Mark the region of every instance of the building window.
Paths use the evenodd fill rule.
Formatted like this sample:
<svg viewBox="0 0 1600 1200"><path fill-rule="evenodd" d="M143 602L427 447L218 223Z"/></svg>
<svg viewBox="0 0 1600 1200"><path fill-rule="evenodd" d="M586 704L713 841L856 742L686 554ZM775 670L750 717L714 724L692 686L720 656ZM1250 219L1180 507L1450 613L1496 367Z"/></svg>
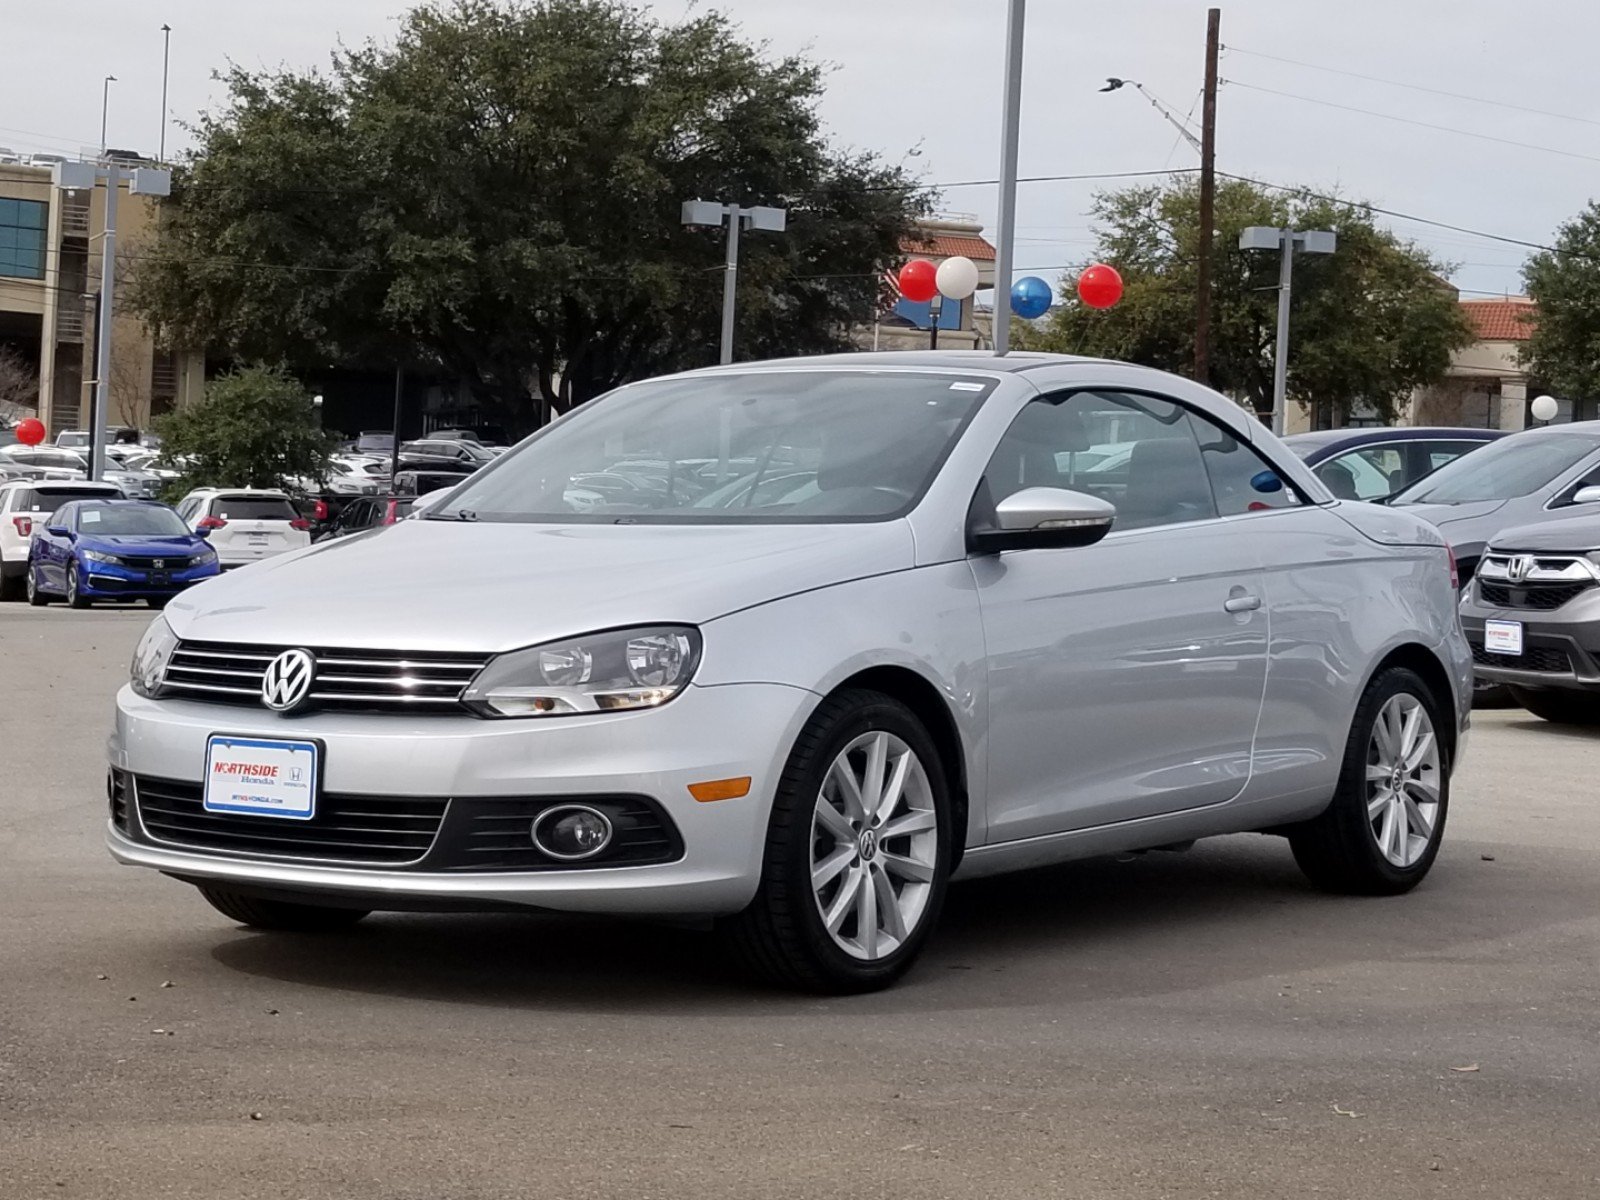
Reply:
<svg viewBox="0 0 1600 1200"><path fill-rule="evenodd" d="M43 202L0 198L0 276L33 279L43 279L47 206Z"/></svg>

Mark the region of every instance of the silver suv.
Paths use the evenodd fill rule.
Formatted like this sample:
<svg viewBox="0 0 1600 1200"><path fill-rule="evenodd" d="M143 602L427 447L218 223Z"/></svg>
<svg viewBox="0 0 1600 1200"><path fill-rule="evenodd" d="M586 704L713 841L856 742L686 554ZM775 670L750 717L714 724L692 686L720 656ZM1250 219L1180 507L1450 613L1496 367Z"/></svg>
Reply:
<svg viewBox="0 0 1600 1200"><path fill-rule="evenodd" d="M110 744L110 849L117 858L189 882L230 919L261 928L344 926L371 911L508 907L718 919L757 966L793 986L838 991L884 986L908 967L931 933L950 880L1245 831L1283 834L1310 878L1335 891L1398 894L1420 882L1438 850L1471 696L1471 657L1457 617L1452 562L1438 530L1408 514L1336 500L1237 404L1183 379L1110 361L954 353L857 355L715 369L631 385L585 405L464 481L420 518L284 555L180 595L138 645Z"/></svg>

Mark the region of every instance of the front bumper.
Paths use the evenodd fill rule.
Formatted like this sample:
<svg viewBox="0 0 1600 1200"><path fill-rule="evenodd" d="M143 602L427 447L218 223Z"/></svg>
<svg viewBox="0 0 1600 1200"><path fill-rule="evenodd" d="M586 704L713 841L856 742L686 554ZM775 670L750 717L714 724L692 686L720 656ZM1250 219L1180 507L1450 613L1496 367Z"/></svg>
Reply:
<svg viewBox="0 0 1600 1200"><path fill-rule="evenodd" d="M215 733L322 740L322 790L346 795L460 797L479 802L626 793L653 798L673 821L685 847L680 859L657 865L490 872L434 872L305 861L293 853L269 856L187 848L151 837L134 804L121 829L108 825L108 848L119 862L153 868L189 881L211 881L330 903L411 910L514 906L578 912L697 916L736 912L750 902L759 880L768 813L782 763L817 697L801 689L766 683L691 688L668 705L653 711L517 721L330 713L285 718L262 709L174 700L145 700L124 686L118 697L116 727L108 746L111 765L136 777L196 781L203 777L207 738ZM690 783L748 775L754 780L749 796L700 804L687 792Z"/></svg>
<svg viewBox="0 0 1600 1200"><path fill-rule="evenodd" d="M215 576L221 570L216 561L162 573L114 564L85 561L81 563L80 591L86 596L94 598L172 596L192 585Z"/></svg>
<svg viewBox="0 0 1600 1200"><path fill-rule="evenodd" d="M1600 590L1594 590L1552 611L1492 606L1482 602L1475 586L1461 607L1462 625L1473 651L1475 673L1480 680L1529 688L1558 688L1578 690L1600 690ZM1485 649L1484 623L1490 620L1513 621L1523 625L1524 654L1517 656L1490 654Z"/></svg>

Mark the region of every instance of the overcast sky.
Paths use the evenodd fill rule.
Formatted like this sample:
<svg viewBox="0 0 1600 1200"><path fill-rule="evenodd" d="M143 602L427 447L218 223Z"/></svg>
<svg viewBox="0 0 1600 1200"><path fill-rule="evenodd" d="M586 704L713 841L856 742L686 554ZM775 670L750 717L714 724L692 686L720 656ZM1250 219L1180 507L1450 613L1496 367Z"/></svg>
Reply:
<svg viewBox="0 0 1600 1200"><path fill-rule="evenodd" d="M1219 137L1219 168L1273 182L1321 186L1419 217L1538 243L1600 190L1600 95L1593 56L1600 36L1600 7L1587 0L1347 0L1331 5L1299 0L1224 0ZM0 75L0 145L43 152L99 145L101 77L114 73L108 137L111 145L155 151L159 130L162 23L173 26L169 112L180 121L219 99L211 71L229 59L249 67L321 67L334 44L389 38L404 4L396 0L0 0L0 26L7 49ZM777 53L805 50L834 67L822 113L836 141L906 161L929 182L993 179L996 173L1005 0L721 0L751 37L768 40ZM1021 162L1022 175L1138 171L1195 165L1196 156L1136 92L1097 93L1108 74L1135 79L1185 112L1200 89L1206 4L1197 0L1032 0L1029 9ZM1062 267L1083 262L1091 241L1085 210L1095 183L1026 183L1020 190L1017 265L1056 278ZM1453 280L1469 294L1516 292L1524 249L1479 237L1393 220L1394 229L1460 265ZM997 198L993 185L947 188L942 208L975 214L992 230ZM1544 111L1541 115L1285 63L1263 55ZM661 0L651 6L666 19L682 16L686 0ZM1483 136L1428 129L1368 113L1380 113ZM168 148L186 141L173 125Z"/></svg>

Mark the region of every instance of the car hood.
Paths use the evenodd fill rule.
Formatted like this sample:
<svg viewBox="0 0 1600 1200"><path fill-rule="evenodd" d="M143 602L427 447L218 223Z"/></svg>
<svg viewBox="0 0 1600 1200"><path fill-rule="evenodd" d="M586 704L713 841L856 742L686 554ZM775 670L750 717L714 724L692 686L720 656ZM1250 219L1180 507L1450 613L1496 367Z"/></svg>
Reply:
<svg viewBox="0 0 1600 1200"><path fill-rule="evenodd" d="M905 521L823 525L678 526L659 525L546 525L407 520L389 528L326 542L252 565L185 592L167 606L168 620L179 637L196 640L358 648L498 652L599 629L661 623L701 624L722 615L791 594L914 566L914 543Z"/></svg>
<svg viewBox="0 0 1600 1200"><path fill-rule="evenodd" d="M140 551L158 554L164 552L174 553L192 552L204 543L203 539L185 535L160 536L152 535L80 535L75 544L78 549L90 549L121 553Z"/></svg>
<svg viewBox="0 0 1600 1200"><path fill-rule="evenodd" d="M1600 515L1590 514L1583 516L1515 527L1496 534L1490 542L1491 547L1498 550L1544 553L1569 552L1582 555L1600 548Z"/></svg>
<svg viewBox="0 0 1600 1200"><path fill-rule="evenodd" d="M1464 502L1459 504L1423 504L1393 505L1394 510L1424 519L1438 528L1457 551L1471 552L1499 532L1500 513L1509 502L1502 500Z"/></svg>

